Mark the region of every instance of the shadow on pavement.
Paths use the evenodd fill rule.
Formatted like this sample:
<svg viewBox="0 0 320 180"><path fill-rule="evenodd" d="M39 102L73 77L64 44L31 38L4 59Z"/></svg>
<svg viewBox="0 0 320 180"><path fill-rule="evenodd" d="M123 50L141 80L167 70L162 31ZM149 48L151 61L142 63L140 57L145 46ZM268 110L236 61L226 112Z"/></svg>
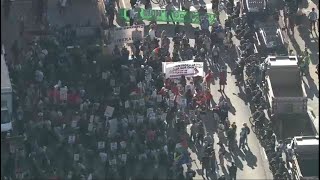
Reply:
<svg viewBox="0 0 320 180"><path fill-rule="evenodd" d="M303 81L305 86L307 97L311 99L312 101L314 96L317 98L319 98L319 94L318 93L319 91L315 83L313 78L308 74L306 77L306 78L308 82L309 83L305 82L304 78Z"/></svg>
<svg viewBox="0 0 320 180"><path fill-rule="evenodd" d="M311 54L310 52L311 60L312 64L317 64L318 62L318 60L316 52L318 52L319 48L318 43L318 38L316 37L310 38L310 35L309 24L304 23L309 21L305 15L304 17L300 17L303 18L303 24L297 27L298 33L299 31L300 36L304 42L306 47L310 50ZM306 28L307 26L308 28ZM312 33L314 33L313 31Z"/></svg>
<svg viewBox="0 0 320 180"><path fill-rule="evenodd" d="M257 157L250 151L252 150L243 149L243 151L245 155L245 160L247 161L247 165L253 169L255 169L256 166L257 168Z"/></svg>

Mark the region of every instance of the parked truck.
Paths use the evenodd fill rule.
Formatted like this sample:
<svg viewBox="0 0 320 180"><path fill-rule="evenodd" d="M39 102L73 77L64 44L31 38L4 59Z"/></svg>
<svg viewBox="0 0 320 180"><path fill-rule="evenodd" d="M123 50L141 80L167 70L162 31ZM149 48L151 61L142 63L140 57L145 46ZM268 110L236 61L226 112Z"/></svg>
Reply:
<svg viewBox="0 0 320 180"><path fill-rule="evenodd" d="M293 158L288 158L287 164L289 165L288 169L291 175L291 178L295 180L300 180L311 179L316 180L314 179L319 179L319 136L295 136L297 137L293 137L289 144L287 146L287 152L293 152L291 153L287 153L286 155L290 156Z"/></svg>
<svg viewBox="0 0 320 180"><path fill-rule="evenodd" d="M307 114L307 97L303 82L300 73L298 65L298 60L297 56L268 56L265 61L268 63L268 67L266 71L265 84L265 90L266 98L268 102L270 114L272 116L276 114L283 114L281 113L290 114L294 114L298 113Z"/></svg>

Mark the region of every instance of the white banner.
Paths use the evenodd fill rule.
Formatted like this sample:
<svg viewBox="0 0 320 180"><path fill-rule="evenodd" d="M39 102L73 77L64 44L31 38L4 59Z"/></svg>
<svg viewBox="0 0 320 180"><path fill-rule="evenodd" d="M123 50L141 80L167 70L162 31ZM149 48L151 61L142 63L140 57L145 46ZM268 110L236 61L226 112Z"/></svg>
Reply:
<svg viewBox="0 0 320 180"><path fill-rule="evenodd" d="M162 72L165 73L166 73L166 65L171 64L176 64L185 63L194 62L194 60L187 60L187 61L173 62L162 62Z"/></svg>
<svg viewBox="0 0 320 180"><path fill-rule="evenodd" d="M165 68L165 70L166 78L170 78L174 79L175 78L179 78L183 75L186 77L202 76L202 77L204 76L203 63L204 62L178 62L180 63L175 63L167 64Z"/></svg>
<svg viewBox="0 0 320 180"><path fill-rule="evenodd" d="M117 27L111 30L105 30L105 32L106 40L110 43L114 44L118 44L133 43L133 41L137 39L142 40L142 39L144 36L144 25L135 25L133 26Z"/></svg>

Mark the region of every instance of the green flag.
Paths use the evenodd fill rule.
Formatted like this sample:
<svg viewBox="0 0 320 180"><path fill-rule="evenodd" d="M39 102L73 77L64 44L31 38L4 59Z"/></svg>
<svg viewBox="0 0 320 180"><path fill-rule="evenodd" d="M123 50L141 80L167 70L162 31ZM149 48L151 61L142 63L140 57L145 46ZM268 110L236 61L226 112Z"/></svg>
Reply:
<svg viewBox="0 0 320 180"><path fill-rule="evenodd" d="M161 10L143 9L139 9L138 18L140 20L144 20L162 22L167 22L167 17L166 10ZM200 24L200 20L199 13L197 12L189 12L176 10L171 13L175 22L183 23L188 24ZM128 9L123 9L123 8L119 10L119 14L125 21L129 21L129 18L126 13ZM207 13L206 15L211 25L212 24L216 22L216 15L212 13ZM171 17L170 20L171 22Z"/></svg>

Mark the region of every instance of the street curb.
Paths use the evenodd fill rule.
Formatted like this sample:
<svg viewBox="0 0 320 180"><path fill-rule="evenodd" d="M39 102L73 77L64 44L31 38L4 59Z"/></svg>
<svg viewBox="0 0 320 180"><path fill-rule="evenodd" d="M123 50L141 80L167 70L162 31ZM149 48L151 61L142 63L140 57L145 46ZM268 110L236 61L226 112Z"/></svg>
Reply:
<svg viewBox="0 0 320 180"><path fill-rule="evenodd" d="M265 150L260 144L259 142L259 148L262 150L260 151L261 157L263 168L265 172L266 177L268 177L265 179L273 179L273 175L269 168L269 162L267 156L265 152Z"/></svg>

